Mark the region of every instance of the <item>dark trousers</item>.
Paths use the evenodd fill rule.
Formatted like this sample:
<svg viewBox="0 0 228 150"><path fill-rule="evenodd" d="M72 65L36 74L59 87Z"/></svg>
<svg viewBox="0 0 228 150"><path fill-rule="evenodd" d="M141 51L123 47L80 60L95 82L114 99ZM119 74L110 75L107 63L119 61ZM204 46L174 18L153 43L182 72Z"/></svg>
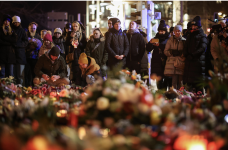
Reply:
<svg viewBox="0 0 228 150"><path fill-rule="evenodd" d="M131 73L134 69L136 71L138 75L139 74L141 73L141 65L140 61L127 61L125 68L128 68Z"/></svg>
<svg viewBox="0 0 228 150"><path fill-rule="evenodd" d="M1 69L0 70L0 78L6 78L4 77L14 76L14 65L12 64L0 64Z"/></svg>
<svg viewBox="0 0 228 150"><path fill-rule="evenodd" d="M36 59L27 58L27 63L25 67L25 85L26 87L30 86L34 86L33 83L33 79L35 78L35 74L34 69L36 64L38 60Z"/></svg>

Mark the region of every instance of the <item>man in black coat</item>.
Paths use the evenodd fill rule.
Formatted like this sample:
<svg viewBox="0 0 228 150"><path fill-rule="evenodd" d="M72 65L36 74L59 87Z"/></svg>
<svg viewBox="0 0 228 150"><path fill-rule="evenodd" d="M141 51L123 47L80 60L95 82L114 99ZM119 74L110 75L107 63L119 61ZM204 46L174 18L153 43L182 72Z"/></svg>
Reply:
<svg viewBox="0 0 228 150"><path fill-rule="evenodd" d="M1 66L0 73L0 78L4 78L10 76L14 76L13 72L14 68L14 64L16 63L15 58L16 58L15 53L14 46L17 40L17 36L12 30L10 23L12 19L9 15L4 15L3 18L2 26L0 30L0 68Z"/></svg>
<svg viewBox="0 0 228 150"><path fill-rule="evenodd" d="M122 67L125 66L126 62L126 58L128 54L129 50L129 43L126 34L122 32L121 27L121 23L119 19L117 18L113 18L112 22L113 26L114 27L110 29L109 32L106 33L106 44L105 42L107 53L108 51L108 67L112 69L114 67L120 63L122 63Z"/></svg>
<svg viewBox="0 0 228 150"><path fill-rule="evenodd" d="M14 73L17 84L20 84L24 86L24 72L26 61L26 56L25 49L28 44L28 38L25 31L22 27L21 24L21 20L19 16L15 16L13 17L12 18L12 27L13 31L17 34L17 43L15 45L16 63L15 67L14 68Z"/></svg>
<svg viewBox="0 0 228 150"><path fill-rule="evenodd" d="M138 29L137 28L137 23L133 21L131 21L129 27L129 29L126 34L129 42L129 52L127 56L126 65L127 69L128 67L130 71L135 70L138 74L141 73L141 61L143 56L145 52L145 41L142 35Z"/></svg>
<svg viewBox="0 0 228 150"><path fill-rule="evenodd" d="M38 60L38 55L40 48L42 45L42 40L40 36L36 33L36 30L38 26L38 24L34 22L31 22L28 27L29 31L27 33L29 43L28 44L26 48L26 56L27 62L25 70L25 77L26 75L25 82L25 86L31 86L33 83L33 78L35 78L35 74L33 69L34 69L36 64Z"/></svg>
<svg viewBox="0 0 228 150"><path fill-rule="evenodd" d="M202 28L201 27L201 18L198 16L196 16L191 23L192 27L192 29L190 33L187 38L184 49L184 55L186 58L185 68L184 73L184 83L188 83L186 84L193 88L196 88L196 92L199 90L203 90L198 87L197 85L197 81L205 76L205 52L207 45L207 39L205 34L204 33Z"/></svg>

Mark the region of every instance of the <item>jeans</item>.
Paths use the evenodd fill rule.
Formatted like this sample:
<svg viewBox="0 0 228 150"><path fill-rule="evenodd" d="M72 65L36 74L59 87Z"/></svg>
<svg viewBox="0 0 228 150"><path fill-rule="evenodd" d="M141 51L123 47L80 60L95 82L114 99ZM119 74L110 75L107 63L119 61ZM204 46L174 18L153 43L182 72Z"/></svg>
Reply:
<svg viewBox="0 0 228 150"><path fill-rule="evenodd" d="M22 65L18 64L16 65L15 65L14 69L15 73L14 71L16 82L18 84L20 84L24 86L25 84L24 75L25 65Z"/></svg>
<svg viewBox="0 0 228 150"><path fill-rule="evenodd" d="M0 78L6 78L4 77L14 76L14 65L12 64L0 64L1 69L0 70Z"/></svg>

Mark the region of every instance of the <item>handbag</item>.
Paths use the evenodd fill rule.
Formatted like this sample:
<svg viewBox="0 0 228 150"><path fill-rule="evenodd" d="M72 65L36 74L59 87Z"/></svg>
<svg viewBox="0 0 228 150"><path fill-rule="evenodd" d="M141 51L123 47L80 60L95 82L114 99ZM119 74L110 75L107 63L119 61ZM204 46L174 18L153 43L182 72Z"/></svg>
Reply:
<svg viewBox="0 0 228 150"><path fill-rule="evenodd" d="M67 54L66 58L66 62L67 64L73 61L74 59L74 49L72 52ZM70 45L69 48L70 50Z"/></svg>
<svg viewBox="0 0 228 150"><path fill-rule="evenodd" d="M174 67L175 67L181 70L184 70L185 64L185 58L182 59L181 57L177 57L175 61L174 62Z"/></svg>

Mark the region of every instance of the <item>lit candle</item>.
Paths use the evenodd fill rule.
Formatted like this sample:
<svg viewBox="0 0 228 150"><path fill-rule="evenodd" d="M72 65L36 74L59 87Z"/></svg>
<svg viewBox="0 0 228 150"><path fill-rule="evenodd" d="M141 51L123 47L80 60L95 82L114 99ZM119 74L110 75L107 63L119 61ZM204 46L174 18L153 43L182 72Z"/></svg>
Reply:
<svg viewBox="0 0 228 150"><path fill-rule="evenodd" d="M80 139L82 140L86 135L86 131L84 127L80 127L78 130L78 134Z"/></svg>

